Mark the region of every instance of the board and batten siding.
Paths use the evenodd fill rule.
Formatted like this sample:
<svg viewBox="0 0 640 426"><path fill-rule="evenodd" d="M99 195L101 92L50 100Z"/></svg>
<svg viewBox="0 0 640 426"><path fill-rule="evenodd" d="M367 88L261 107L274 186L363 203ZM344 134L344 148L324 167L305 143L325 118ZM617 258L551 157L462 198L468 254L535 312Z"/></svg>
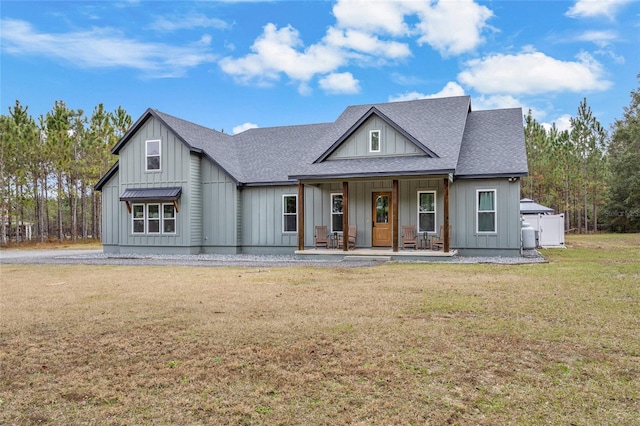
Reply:
<svg viewBox="0 0 640 426"><path fill-rule="evenodd" d="M192 222L200 213L192 211L194 202L198 204L198 191L199 181L192 181L194 172L196 175L200 172L191 170L198 157L190 152L186 145L176 138L172 132L159 121L152 117L144 123L119 152L119 196L126 188L143 188L182 187L182 194L178 202L179 211L176 215L176 234L142 235L132 235L131 215L127 210L124 202L120 202L121 206L119 241L122 252L169 252L198 253L200 249L200 239L193 240L193 236L197 231L198 224ZM146 140L161 140L161 160L160 171L145 172L146 154ZM195 230L191 227L195 224Z"/></svg>
<svg viewBox="0 0 640 426"><path fill-rule="evenodd" d="M237 212L239 192L236 185L228 175L220 168L203 157L201 161L202 173L202 204L199 208L202 212L202 226L200 238L203 252L208 253L236 253L237 249L238 212Z"/></svg>
<svg viewBox="0 0 640 426"><path fill-rule="evenodd" d="M345 159L362 157L381 156L407 156L426 155L423 151L388 124L377 116L373 115L367 120L327 158L328 160L337 159ZM380 152L369 152L369 134L371 130L380 130Z"/></svg>
<svg viewBox="0 0 640 426"><path fill-rule="evenodd" d="M456 213L450 215L450 222L453 227L452 246L465 250L464 254L475 254L477 249L482 249L484 254L488 253L485 249L494 250L496 253L519 250L521 245L521 231L519 205L520 195L520 181L510 182L506 179L461 179L454 182L450 189L450 211ZM497 233L478 233L476 229L477 225L476 192L480 190L496 190L497 224Z"/></svg>
<svg viewBox="0 0 640 426"><path fill-rule="evenodd" d="M106 253L119 253L119 230L120 218L123 213L122 211L124 207L124 214L128 213L126 209L119 200L119 181L118 176L119 172L116 172L106 184L102 188L102 235L103 251Z"/></svg>
<svg viewBox="0 0 640 426"><path fill-rule="evenodd" d="M283 195L297 195L297 185L287 186L246 187L241 191L242 225L241 245L244 252L250 252L254 248L272 248L279 247L293 249L297 246L297 232L283 232Z"/></svg>

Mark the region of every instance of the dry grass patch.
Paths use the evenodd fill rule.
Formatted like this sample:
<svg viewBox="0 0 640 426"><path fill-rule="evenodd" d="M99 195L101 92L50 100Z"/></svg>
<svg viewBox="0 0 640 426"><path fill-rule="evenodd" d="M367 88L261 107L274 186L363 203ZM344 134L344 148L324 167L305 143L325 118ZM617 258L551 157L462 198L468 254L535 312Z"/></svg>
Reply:
<svg viewBox="0 0 640 426"><path fill-rule="evenodd" d="M631 245L611 251L612 262L578 261L571 250L549 251L550 264L510 266L489 265L395 264L359 269L281 268L227 268L1 265L0 424L50 424L447 424L630 424L638 419L640 366L638 264L627 259L640 256L640 248ZM586 259L607 248L579 248Z"/></svg>

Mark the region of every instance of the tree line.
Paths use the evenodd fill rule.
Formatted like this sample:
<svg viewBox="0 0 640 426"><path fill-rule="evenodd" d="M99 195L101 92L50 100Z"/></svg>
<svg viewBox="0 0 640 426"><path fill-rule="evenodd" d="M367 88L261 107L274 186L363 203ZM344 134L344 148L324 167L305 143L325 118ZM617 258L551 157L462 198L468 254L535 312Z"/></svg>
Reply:
<svg viewBox="0 0 640 426"><path fill-rule="evenodd" d="M624 108L623 118L615 121L608 133L594 115L585 98L580 104L576 114L570 121L570 130L558 130L554 124L548 130L534 119L530 110L525 119L525 137L530 175L522 179L522 196L552 208L558 213L564 213L565 231L583 233L604 230L619 232L640 232L640 88L632 92L630 105Z"/></svg>
<svg viewBox="0 0 640 426"><path fill-rule="evenodd" d="M100 103L88 117L81 109L72 110L62 101L55 102L52 110L35 120L28 112L28 107L16 101L7 115L0 115L0 243L5 246L9 241L22 242L26 237L27 226L33 231L32 239L42 242L53 239L74 241L101 238L101 194L92 188L116 160L109 151L132 125L131 116L121 107L110 113ZM584 233L607 229L616 232L640 232L640 88L631 92L631 104L624 108L623 117L615 121L609 132L602 127L584 98L571 121L571 130L560 130L554 125L547 129L534 119L530 110L524 118L524 130L530 175L522 179L521 195L565 214L565 230Z"/></svg>
<svg viewBox="0 0 640 426"><path fill-rule="evenodd" d="M8 115L0 115L0 244L5 245L11 240L19 243L28 238L41 242L53 239L75 241L101 238L101 194L92 188L116 160L109 150L126 132L132 124L131 116L121 107L112 112L106 111L103 104L96 106L89 117L80 109L71 109L62 101L56 101L51 111L35 120L28 112L28 107L16 101L14 106L8 108Z"/></svg>

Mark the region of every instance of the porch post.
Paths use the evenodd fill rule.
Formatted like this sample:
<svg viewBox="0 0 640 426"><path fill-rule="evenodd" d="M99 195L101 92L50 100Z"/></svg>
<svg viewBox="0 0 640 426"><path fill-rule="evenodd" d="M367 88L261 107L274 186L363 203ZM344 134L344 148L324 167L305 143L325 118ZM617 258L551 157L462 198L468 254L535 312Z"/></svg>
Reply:
<svg viewBox="0 0 640 426"><path fill-rule="evenodd" d="M349 216L348 205L349 207L348 198L348 182L344 180L343 185L343 189L342 193L343 197L343 250L348 252L349 240Z"/></svg>
<svg viewBox="0 0 640 426"><path fill-rule="evenodd" d="M444 243L443 252L450 252L450 232L448 232L450 224L449 221L449 177L444 179L444 210L443 214L444 218L444 231L443 229L444 235Z"/></svg>
<svg viewBox="0 0 640 426"><path fill-rule="evenodd" d="M392 185L392 247L392 252L398 252L398 224L399 220L398 215L398 180L394 178Z"/></svg>
<svg viewBox="0 0 640 426"><path fill-rule="evenodd" d="M304 249L304 237L305 233L304 220L305 216L304 203L304 185L301 181L298 184L298 204L297 208L298 216L298 250L303 251Z"/></svg>

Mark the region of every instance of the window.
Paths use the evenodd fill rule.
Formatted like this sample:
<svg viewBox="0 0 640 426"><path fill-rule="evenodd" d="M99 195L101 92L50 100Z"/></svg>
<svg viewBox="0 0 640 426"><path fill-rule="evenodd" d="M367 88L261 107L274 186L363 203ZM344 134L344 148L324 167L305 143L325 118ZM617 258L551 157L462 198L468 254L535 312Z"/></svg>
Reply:
<svg viewBox="0 0 640 426"><path fill-rule="evenodd" d="M160 165L161 145L161 140L146 140L146 167L145 171L160 171L161 169Z"/></svg>
<svg viewBox="0 0 640 426"><path fill-rule="evenodd" d="M418 191L418 232L436 232L436 195L435 191Z"/></svg>
<svg viewBox="0 0 640 426"><path fill-rule="evenodd" d="M145 206L141 204L134 204L132 207L132 232L135 234L141 233L145 233Z"/></svg>
<svg viewBox="0 0 640 426"><path fill-rule="evenodd" d="M175 206L172 204L134 204L132 207L132 234L175 234L176 230L176 215Z"/></svg>
<svg viewBox="0 0 640 426"><path fill-rule="evenodd" d="M163 222L163 233L168 234L172 234L176 232L175 215L175 208L173 204L163 204L163 214L162 218Z"/></svg>
<svg viewBox="0 0 640 426"><path fill-rule="evenodd" d="M343 232L343 194L331 194L331 232Z"/></svg>
<svg viewBox="0 0 640 426"><path fill-rule="evenodd" d="M478 190L476 203L477 209L477 233L496 233L496 190L492 190Z"/></svg>
<svg viewBox="0 0 640 426"><path fill-rule="evenodd" d="M297 195L283 195L283 232L297 232Z"/></svg>
<svg viewBox="0 0 640 426"><path fill-rule="evenodd" d="M369 148L370 152L380 152L381 150L381 143L380 139L381 135L380 130L371 130L369 133Z"/></svg>

